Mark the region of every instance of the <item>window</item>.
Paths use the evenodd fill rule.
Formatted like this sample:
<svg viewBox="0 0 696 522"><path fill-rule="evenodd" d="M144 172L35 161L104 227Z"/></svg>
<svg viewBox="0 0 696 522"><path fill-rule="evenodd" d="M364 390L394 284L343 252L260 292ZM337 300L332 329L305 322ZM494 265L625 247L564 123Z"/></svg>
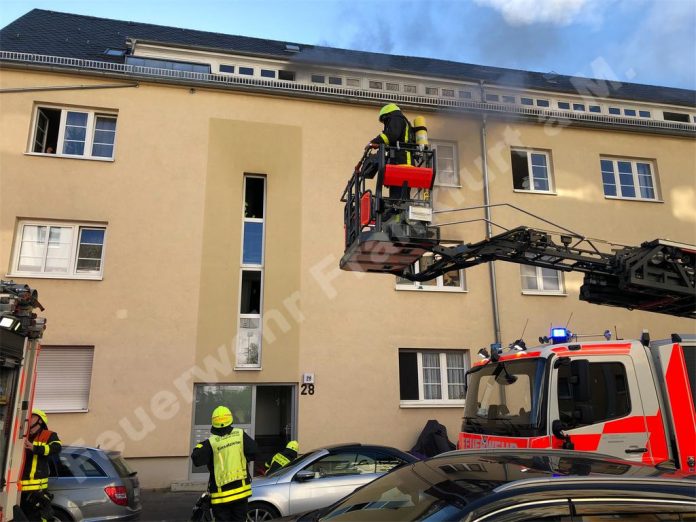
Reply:
<svg viewBox="0 0 696 522"><path fill-rule="evenodd" d="M455 96L454 91L453 89L444 89L443 87L442 92L442 96L445 97L451 97L453 98Z"/></svg>
<svg viewBox="0 0 696 522"><path fill-rule="evenodd" d="M278 72L278 79L288 81L295 81L295 71L281 70L279 71Z"/></svg>
<svg viewBox="0 0 696 522"><path fill-rule="evenodd" d="M330 76L329 79L329 84L332 85L342 85L343 83L343 79L340 77Z"/></svg>
<svg viewBox="0 0 696 522"><path fill-rule="evenodd" d="M88 408L94 350L94 346L76 347L43 346L37 365L37 377L35 395L35 407L50 412L87 412Z"/></svg>
<svg viewBox="0 0 696 522"><path fill-rule="evenodd" d="M620 108L614 107L610 107L608 110L609 114L614 115L620 115L621 113L621 112Z"/></svg>
<svg viewBox="0 0 696 522"><path fill-rule="evenodd" d="M559 100L558 104L558 108L561 109L566 110L570 110L570 103L566 102L560 102Z"/></svg>
<svg viewBox="0 0 696 522"><path fill-rule="evenodd" d="M663 116L664 120L672 121L683 122L689 123L689 115L684 113L679 113L673 112L663 111Z"/></svg>
<svg viewBox="0 0 696 522"><path fill-rule="evenodd" d="M372 89L376 89L380 90L383 89L383 82L379 81L370 80L368 83L369 88Z"/></svg>
<svg viewBox="0 0 696 522"><path fill-rule="evenodd" d="M253 77L254 71L253 67L248 67L240 66L238 69L239 74L242 75L252 75Z"/></svg>
<svg viewBox="0 0 696 522"><path fill-rule="evenodd" d="M186 72L205 73L211 73L211 68L209 64L176 61L150 58L146 58L131 56L126 56L126 64L135 66Z"/></svg>
<svg viewBox="0 0 696 522"><path fill-rule="evenodd" d="M333 477L338 477L348 475L367 474L384 473L405 462L396 456L382 452L372 451L368 449L364 449L357 451L344 451L330 454L320 458L303 469L314 472L316 478Z"/></svg>
<svg viewBox="0 0 696 522"><path fill-rule="evenodd" d="M404 92L407 93L412 94L416 94L417 92L417 86L413 85L404 85L403 88Z"/></svg>
<svg viewBox="0 0 696 522"><path fill-rule="evenodd" d="M466 291L466 280L464 270L454 270L436 278L428 281L416 282L410 281L404 278L397 277L396 282L396 288L399 290L440 291L450 291L461 292ZM414 269L414 273L419 273L423 271L433 264L436 258L430 253L425 253L415 264ZM451 245L442 245L445 246L453 246Z"/></svg>
<svg viewBox="0 0 696 522"><path fill-rule="evenodd" d="M495 94L486 94L486 101L494 102L498 102L499 100L499 95Z"/></svg>
<svg viewBox="0 0 696 522"><path fill-rule="evenodd" d="M636 115L636 110L634 109L624 109L624 115L627 116L635 117Z"/></svg>
<svg viewBox="0 0 696 522"><path fill-rule="evenodd" d="M89 455L89 449L75 451L68 454L64 451L57 455L49 457L49 477L68 477L88 478L103 477L107 477L107 475L99 465Z"/></svg>
<svg viewBox="0 0 696 522"><path fill-rule="evenodd" d="M470 91L460 90L458 93L459 98L462 99L470 99L472 98L472 94Z"/></svg>
<svg viewBox="0 0 696 522"><path fill-rule="evenodd" d="M425 93L426 95L430 95L437 96L439 93L439 89L436 87L426 87L425 89Z"/></svg>
<svg viewBox="0 0 696 522"><path fill-rule="evenodd" d="M533 192L540 192L549 193L553 192L550 171L550 156L548 152L533 150L511 149L511 160L513 180L513 186L515 190L521 190Z"/></svg>
<svg viewBox="0 0 696 522"><path fill-rule="evenodd" d="M360 88L359 87L361 86L361 82L360 79L356 78L347 78L346 81L347 86Z"/></svg>
<svg viewBox="0 0 696 522"><path fill-rule="evenodd" d="M553 269L524 265L520 265L522 286L522 290L524 294L551 294L564 295L564 285L562 272Z"/></svg>
<svg viewBox="0 0 696 522"><path fill-rule="evenodd" d="M619 159L601 158L601 170L604 192L605 196L629 199L656 200L658 198L655 180L653 176L654 166L653 162L627 159Z"/></svg>
<svg viewBox="0 0 696 522"><path fill-rule="evenodd" d="M125 49L121 49L107 48L104 52L105 55L109 56L113 56L120 57L125 56L126 52L126 50Z"/></svg>
<svg viewBox="0 0 696 522"><path fill-rule="evenodd" d="M639 116L643 118L650 118L651 116L651 111L641 110L639 112Z"/></svg>
<svg viewBox="0 0 696 522"><path fill-rule="evenodd" d="M547 100L541 99L537 99L536 101L536 105L540 107L549 107L550 105L549 101Z"/></svg>
<svg viewBox="0 0 696 522"><path fill-rule="evenodd" d="M534 100L531 98L521 97L520 99L520 103L523 105L528 105L530 106L534 104Z"/></svg>
<svg viewBox="0 0 696 522"><path fill-rule="evenodd" d="M223 64L219 66L219 71L223 73L233 73L235 72L235 68L234 65L227 65Z"/></svg>
<svg viewBox="0 0 696 522"><path fill-rule="evenodd" d="M436 151L436 175L435 184L441 186L460 187L457 152L457 147L455 143L451 143L439 141L430 141L431 148Z"/></svg>
<svg viewBox="0 0 696 522"><path fill-rule="evenodd" d="M242 239L242 252L240 282L240 296L236 368L261 368L262 310L264 255L265 207L265 177L246 175L244 179L244 209Z"/></svg>
<svg viewBox="0 0 696 522"><path fill-rule="evenodd" d="M587 400L577 395L578 387L576 383L579 377L573 375L573 365L558 367L558 404L560 420L570 429L619 418L628 415L631 411L631 404L625 367L622 363L616 362L599 363L589 362L589 381L588 385L592 392ZM575 412L585 412L579 417Z"/></svg>
<svg viewBox="0 0 696 522"><path fill-rule="evenodd" d="M261 69L260 72L261 77L268 78L276 78L276 71L274 70Z"/></svg>
<svg viewBox="0 0 696 522"><path fill-rule="evenodd" d="M574 103L573 106L573 110L576 111L585 111L585 105L583 104Z"/></svg>
<svg viewBox="0 0 696 522"><path fill-rule="evenodd" d="M15 241L15 254L12 270L13 274L31 277L48 277L90 279L100 279L103 273L104 248L106 227L83 224L49 222L19 221Z"/></svg>
<svg viewBox="0 0 696 522"><path fill-rule="evenodd" d="M502 98L502 102L505 103L515 104L516 103L516 99L515 96L505 95L503 95Z"/></svg>
<svg viewBox="0 0 696 522"><path fill-rule="evenodd" d="M590 105L589 108L589 112L596 113L601 113L601 106L595 105Z"/></svg>
<svg viewBox="0 0 696 522"><path fill-rule="evenodd" d="M80 157L95 159L113 159L114 151L117 115L113 114L105 114L88 110L66 109L52 107L38 106L36 112L31 152L43 154L55 154L63 156Z"/></svg>
<svg viewBox="0 0 696 522"><path fill-rule="evenodd" d="M464 398L464 390L465 374L469 367L469 352L462 350L458 351L452 350L443 351L425 350L420 351L403 349L399 351L399 365L400 399L402 405L452 404L457 405L463 404Z"/></svg>
<svg viewBox="0 0 696 522"><path fill-rule="evenodd" d="M386 90L391 91L399 91L400 89L400 87L398 83L392 83L388 82L387 84L386 82Z"/></svg>

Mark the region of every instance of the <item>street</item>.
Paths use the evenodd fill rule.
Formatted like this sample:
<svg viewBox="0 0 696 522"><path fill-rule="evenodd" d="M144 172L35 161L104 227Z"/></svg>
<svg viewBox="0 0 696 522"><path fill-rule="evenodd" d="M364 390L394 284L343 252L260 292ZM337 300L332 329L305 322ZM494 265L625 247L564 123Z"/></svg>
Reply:
<svg viewBox="0 0 696 522"><path fill-rule="evenodd" d="M199 492L173 492L169 490L141 490L142 512L140 520L144 522L158 522L162 521L171 522L184 522L189 520L194 505L201 493Z"/></svg>

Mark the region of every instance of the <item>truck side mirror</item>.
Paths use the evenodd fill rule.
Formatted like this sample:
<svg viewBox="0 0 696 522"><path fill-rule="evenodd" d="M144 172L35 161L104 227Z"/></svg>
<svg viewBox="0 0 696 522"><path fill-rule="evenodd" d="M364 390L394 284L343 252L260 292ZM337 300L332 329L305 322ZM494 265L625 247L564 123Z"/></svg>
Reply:
<svg viewBox="0 0 696 522"><path fill-rule="evenodd" d="M552 423L552 432L555 437L559 439L564 441L562 447L563 449L574 450L574 445L569 435L565 434L563 430L564 426L560 420L554 420Z"/></svg>
<svg viewBox="0 0 696 522"><path fill-rule="evenodd" d="M589 365L589 361L585 360L573 360L571 363L571 381L573 388L573 399L577 402L586 402L590 400L590 386Z"/></svg>

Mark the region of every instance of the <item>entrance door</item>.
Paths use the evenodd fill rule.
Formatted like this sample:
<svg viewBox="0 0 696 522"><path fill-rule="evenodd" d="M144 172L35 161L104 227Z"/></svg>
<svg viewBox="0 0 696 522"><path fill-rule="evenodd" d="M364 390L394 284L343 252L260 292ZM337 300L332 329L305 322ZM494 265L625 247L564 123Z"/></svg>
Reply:
<svg viewBox="0 0 696 522"><path fill-rule="evenodd" d="M296 437L296 424L295 385L250 385L216 384L196 384L194 390L194 402L192 436L192 446L209 437L212 411L219 405L226 405L232 412L234 426L242 429L257 441L258 449L254 465L254 475L260 474L266 461L289 441ZM190 480L205 482L210 475L205 467L196 467L190 464Z"/></svg>

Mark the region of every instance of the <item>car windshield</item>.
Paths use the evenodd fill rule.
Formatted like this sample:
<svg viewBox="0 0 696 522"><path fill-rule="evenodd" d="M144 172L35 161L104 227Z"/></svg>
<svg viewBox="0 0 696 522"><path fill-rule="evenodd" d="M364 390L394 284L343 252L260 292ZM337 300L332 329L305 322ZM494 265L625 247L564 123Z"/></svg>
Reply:
<svg viewBox="0 0 696 522"><path fill-rule="evenodd" d="M378 479L352 494L336 505L327 513L320 514L320 521L334 521L348 520L357 522L378 520L382 522L418 520L435 520L439 521L460 520L463 508L470 502L488 492L500 484L501 480L458 481L454 476L451 481L447 476L448 470L439 470L435 473L426 466L417 464L398 469Z"/></svg>
<svg viewBox="0 0 696 522"><path fill-rule="evenodd" d="M487 364L479 370L469 373L468 384L462 428L462 432L510 436L536 436L543 435L543 412L542 403L546 358L528 358Z"/></svg>
<svg viewBox="0 0 696 522"><path fill-rule="evenodd" d="M299 463L307 462L315 456L321 450L316 450L309 453L299 455L294 459L284 466L275 470L272 472L265 475L267 477L280 475L285 473L289 468L294 466Z"/></svg>

